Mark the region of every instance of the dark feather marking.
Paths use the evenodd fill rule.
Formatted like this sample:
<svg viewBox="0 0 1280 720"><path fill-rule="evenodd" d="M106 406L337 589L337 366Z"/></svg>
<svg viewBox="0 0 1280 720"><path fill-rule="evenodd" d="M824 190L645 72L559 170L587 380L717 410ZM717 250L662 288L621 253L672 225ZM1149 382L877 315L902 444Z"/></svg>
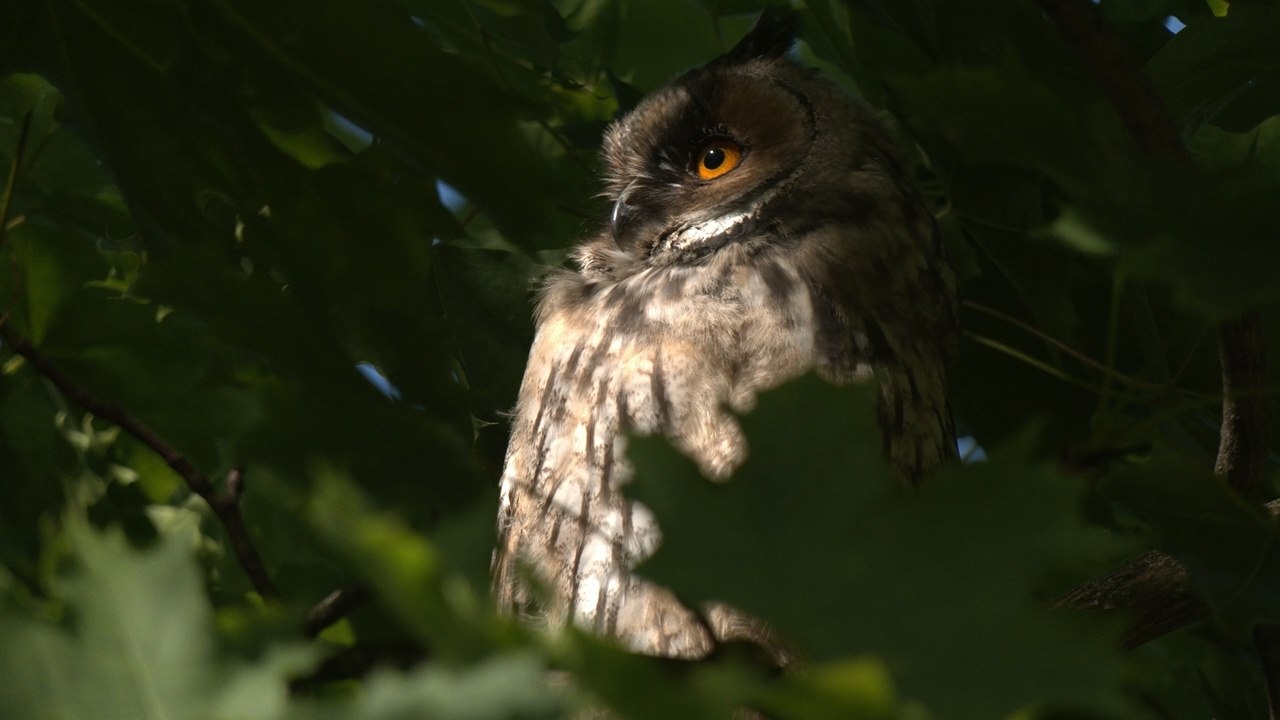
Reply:
<svg viewBox="0 0 1280 720"><path fill-rule="evenodd" d="M626 390L624 387L619 389L617 396L618 417L620 424L634 424L634 419L631 415L627 400Z"/></svg>
<svg viewBox="0 0 1280 720"><path fill-rule="evenodd" d="M883 458L891 458L894 441L894 437L888 429L893 421L890 415L891 411L888 400L882 396L876 406L876 411L877 423L880 430Z"/></svg>
<svg viewBox="0 0 1280 720"><path fill-rule="evenodd" d="M732 275L736 268L732 265L727 263L720 267L715 276L708 285L707 294L720 299L732 294L729 291L732 285L731 281Z"/></svg>
<svg viewBox="0 0 1280 720"><path fill-rule="evenodd" d="M667 394L662 362L662 354L660 350L655 352L650 380L652 394L657 410L657 428L664 431L672 427L673 410L671 401Z"/></svg>
<svg viewBox="0 0 1280 720"><path fill-rule="evenodd" d="M561 428L567 410L565 398L560 397L558 403L552 408L549 422L539 425L538 453L536 458L534 486L540 488L540 480L546 465L547 439L551 424ZM543 396L543 405L539 407L537 422L541 422L552 385L561 381L560 374L569 372L568 363L576 364L583 346L579 345L575 349L563 369L557 364L549 375L547 388ZM540 499L539 511L541 517L545 517L550 510L556 494L568 477L562 472L554 480L549 488L545 491Z"/></svg>
<svg viewBox="0 0 1280 720"><path fill-rule="evenodd" d="M840 313L822 285L806 276L803 283L808 287L815 325L815 344L819 355L836 374L849 372L855 367L857 359L854 353L849 352L851 344L850 333L846 320Z"/></svg>
<svg viewBox="0 0 1280 720"><path fill-rule="evenodd" d="M915 225L920 219L924 209L921 202L918 198L908 197L903 200L900 205L903 218L908 225Z"/></svg>
<svg viewBox="0 0 1280 720"><path fill-rule="evenodd" d="M662 299L668 301L673 301L681 299L690 276L687 272L673 271L664 274L661 291L662 295Z"/></svg>
<svg viewBox="0 0 1280 720"><path fill-rule="evenodd" d="M617 284L605 297L605 303L614 310L613 319L613 331L627 333L634 333L642 326L646 318L645 303L646 295L638 292L628 292L628 288Z"/></svg>
<svg viewBox="0 0 1280 720"><path fill-rule="evenodd" d="M621 514L623 534L624 537L632 537L634 530L632 514L635 508L631 503L627 503L622 509Z"/></svg>
<svg viewBox="0 0 1280 720"><path fill-rule="evenodd" d="M603 284L595 281L585 281L578 287L579 295L578 300L583 303L588 301L599 291Z"/></svg>
<svg viewBox="0 0 1280 720"><path fill-rule="evenodd" d="M542 495L539 510L539 517L545 517L552 509L555 496L567 478L563 473L557 477L552 485L547 492Z"/></svg>
<svg viewBox="0 0 1280 720"><path fill-rule="evenodd" d="M795 289L795 285L779 263L769 260L762 263L759 270L761 278L769 291L775 303L779 304L781 312L787 312L791 301L791 296Z"/></svg>
<svg viewBox="0 0 1280 720"><path fill-rule="evenodd" d="M894 413L894 419L892 437L900 437L904 435L905 423L904 397L900 389L891 384L889 387L893 395Z"/></svg>
<svg viewBox="0 0 1280 720"><path fill-rule="evenodd" d="M586 543L586 536L593 530L590 520L590 509L589 504L590 496L584 492L578 517L580 536L577 542L571 567L571 587L570 598L577 598L579 591L579 583L581 559ZM571 603L570 611L573 615L576 611L576 603Z"/></svg>
<svg viewBox="0 0 1280 720"><path fill-rule="evenodd" d="M595 445L594 447L596 419L600 416L594 413L586 423L585 428L585 446L584 450L586 467L590 470L596 468Z"/></svg>
<svg viewBox="0 0 1280 720"><path fill-rule="evenodd" d="M597 627L606 633L612 633L616 631L616 613L610 611L608 603L608 582L600 583L598 593L596 611L596 619Z"/></svg>
<svg viewBox="0 0 1280 720"><path fill-rule="evenodd" d="M565 513L563 512L555 512L554 515L555 518L553 523L551 532L549 535L547 545L549 550L554 550L557 544L561 527L561 523ZM542 512L542 516L546 517L546 512Z"/></svg>
<svg viewBox="0 0 1280 720"><path fill-rule="evenodd" d="M864 325L864 331L868 339L870 359L874 362L888 363L894 359L894 349L887 338L882 328L876 319L868 316Z"/></svg>
<svg viewBox="0 0 1280 720"><path fill-rule="evenodd" d="M548 450L548 436L553 425L559 429L563 427L564 416L567 410L565 397L556 396L557 401L551 409L550 417L546 418L547 403L552 400L552 388L560 382L561 366L557 363L549 374L547 382L535 421L538 433L537 442L538 451L535 459L533 486L535 492L542 489L542 479L546 465L546 458ZM567 478L562 472L542 494L539 507L540 516L545 517L553 504L556 493Z"/></svg>
<svg viewBox="0 0 1280 720"><path fill-rule="evenodd" d="M562 372L565 376L570 377L577 373L578 365L581 356L585 348L584 344L579 343L571 352L564 364Z"/></svg>
<svg viewBox="0 0 1280 720"><path fill-rule="evenodd" d="M956 436L954 424L954 420L946 409L945 404L940 407L936 405L933 408L933 413L936 421L943 434L943 438L944 442L940 449L944 458L948 458L957 456L958 452L956 445Z"/></svg>
<svg viewBox="0 0 1280 720"><path fill-rule="evenodd" d="M614 459L613 454L614 440L619 428L608 428L603 437L599 467L601 501L604 506L613 505L611 485ZM601 379L598 391L599 404L593 418L600 418L609 399L607 395L608 379ZM590 453L594 458L595 450L592 444L594 420L588 429L588 448Z"/></svg>
<svg viewBox="0 0 1280 720"><path fill-rule="evenodd" d="M578 373L575 380L575 393L580 397L589 395L596 369L603 367L609 351L609 342L600 342L595 345L585 361L583 371ZM601 394L603 397L603 388Z"/></svg>
<svg viewBox="0 0 1280 720"><path fill-rule="evenodd" d="M552 366L548 375L533 424L536 435L537 451L534 464L533 477L525 479L535 489L539 486L542 472L545 467L547 448L548 428L544 420L548 404L552 399L554 389L559 369L558 362ZM521 478L516 480L521 483Z"/></svg>

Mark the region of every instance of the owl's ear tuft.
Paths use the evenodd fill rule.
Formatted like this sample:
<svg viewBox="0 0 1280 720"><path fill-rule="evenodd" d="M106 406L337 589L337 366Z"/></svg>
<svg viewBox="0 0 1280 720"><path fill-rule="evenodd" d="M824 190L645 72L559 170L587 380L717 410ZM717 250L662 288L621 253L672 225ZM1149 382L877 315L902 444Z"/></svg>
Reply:
<svg viewBox="0 0 1280 720"><path fill-rule="evenodd" d="M719 63L731 64L743 62L754 59L772 59L780 57L788 52L794 44L799 24L798 13L788 8L775 8L765 9L745 36L728 52L718 59Z"/></svg>

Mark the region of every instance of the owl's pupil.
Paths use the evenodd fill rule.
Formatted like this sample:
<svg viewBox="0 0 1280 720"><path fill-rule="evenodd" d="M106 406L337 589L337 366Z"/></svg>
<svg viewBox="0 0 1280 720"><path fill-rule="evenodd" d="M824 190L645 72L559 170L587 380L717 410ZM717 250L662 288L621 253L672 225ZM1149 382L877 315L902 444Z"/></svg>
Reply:
<svg viewBox="0 0 1280 720"><path fill-rule="evenodd" d="M721 148L715 147L707 150L703 158L703 166L709 170L714 170L720 167L724 162L726 158L725 151Z"/></svg>

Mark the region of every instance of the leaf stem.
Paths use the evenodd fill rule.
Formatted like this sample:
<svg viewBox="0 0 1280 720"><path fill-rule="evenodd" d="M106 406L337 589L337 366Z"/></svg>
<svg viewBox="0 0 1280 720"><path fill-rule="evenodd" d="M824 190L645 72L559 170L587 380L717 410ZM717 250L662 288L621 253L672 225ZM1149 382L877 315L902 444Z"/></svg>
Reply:
<svg viewBox="0 0 1280 720"><path fill-rule="evenodd" d="M23 158L31 127L33 112L29 110L23 117L12 161L0 201L0 248L5 244L9 227L9 217Z"/></svg>
<svg viewBox="0 0 1280 720"><path fill-rule="evenodd" d="M1097 412L1098 417L1104 416L1109 407L1112 392L1113 374L1115 370L1121 309L1124 287L1124 278L1122 272L1116 271L1113 278L1108 317L1106 344L1104 361L1107 371L1103 377L1103 388Z"/></svg>
<svg viewBox="0 0 1280 720"><path fill-rule="evenodd" d="M1117 380L1132 387L1160 391L1172 391L1184 396L1200 399L1219 399L1217 395L1209 395L1188 390L1179 389L1170 385L1150 382L1136 378L1121 372L1089 356L1047 333L1011 315L974 301L965 300L961 302L965 307L1000 320L1020 329L1081 363L1106 375L1111 375Z"/></svg>
<svg viewBox="0 0 1280 720"><path fill-rule="evenodd" d="M964 336L975 342L1016 359L1059 380L1081 388L1095 394L1101 394L1104 390L1084 380L1075 377L1037 358L991 338L969 331L964 331Z"/></svg>

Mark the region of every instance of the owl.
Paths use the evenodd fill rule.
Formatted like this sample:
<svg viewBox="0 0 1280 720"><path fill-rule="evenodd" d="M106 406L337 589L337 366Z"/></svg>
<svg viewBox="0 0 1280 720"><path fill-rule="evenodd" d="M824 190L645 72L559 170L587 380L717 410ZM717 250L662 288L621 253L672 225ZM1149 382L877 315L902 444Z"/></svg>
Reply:
<svg viewBox="0 0 1280 720"><path fill-rule="evenodd" d="M660 530L650 510L620 492L633 474L626 452L628 434L662 434L712 481L728 480L749 452L736 416L751 409L759 392L811 371L835 383L878 383L878 417L885 455L908 483L955 454L954 428L946 397L945 360L956 329L955 285L932 214L912 186L889 133L870 110L831 81L788 57L795 38L794 14L767 12L731 51L677 78L608 128L603 144L605 194L613 208L607 222L573 252L578 271L559 270L547 280L537 311L537 329L516 407L503 476L493 568L494 591L499 607L534 621L558 625L569 622L610 637L636 652L678 658L702 658L726 640L746 640L777 648L764 625L726 606L684 607L671 592L632 573L660 543Z"/></svg>

